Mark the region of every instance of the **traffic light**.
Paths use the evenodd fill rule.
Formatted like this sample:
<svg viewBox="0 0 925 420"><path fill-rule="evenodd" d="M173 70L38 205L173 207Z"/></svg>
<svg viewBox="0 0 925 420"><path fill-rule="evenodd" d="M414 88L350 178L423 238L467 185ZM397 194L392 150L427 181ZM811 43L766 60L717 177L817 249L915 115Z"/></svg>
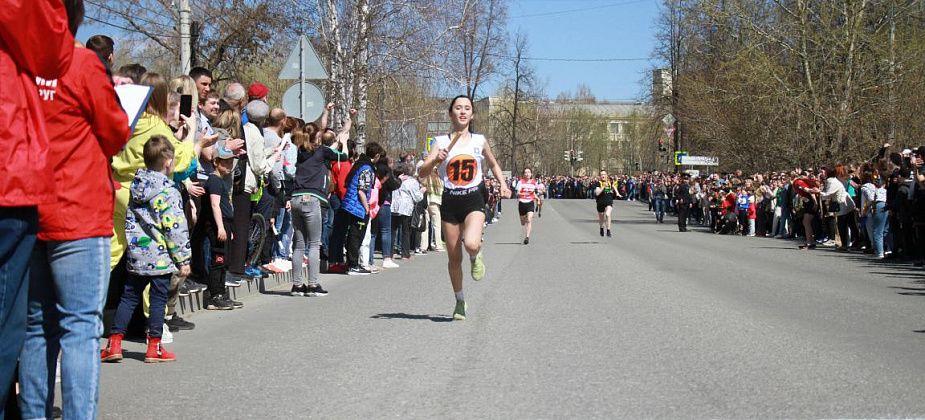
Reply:
<svg viewBox="0 0 925 420"><path fill-rule="evenodd" d="M571 160L570 151L564 151L564 160L569 161Z"/></svg>

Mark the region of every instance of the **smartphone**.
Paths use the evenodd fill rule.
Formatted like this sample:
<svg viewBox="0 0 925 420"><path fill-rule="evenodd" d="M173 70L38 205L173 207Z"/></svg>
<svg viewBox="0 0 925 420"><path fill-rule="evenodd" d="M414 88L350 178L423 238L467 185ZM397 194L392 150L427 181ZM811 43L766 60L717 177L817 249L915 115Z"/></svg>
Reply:
<svg viewBox="0 0 925 420"><path fill-rule="evenodd" d="M191 117L192 113L192 95L181 95L180 104L180 114L187 117Z"/></svg>

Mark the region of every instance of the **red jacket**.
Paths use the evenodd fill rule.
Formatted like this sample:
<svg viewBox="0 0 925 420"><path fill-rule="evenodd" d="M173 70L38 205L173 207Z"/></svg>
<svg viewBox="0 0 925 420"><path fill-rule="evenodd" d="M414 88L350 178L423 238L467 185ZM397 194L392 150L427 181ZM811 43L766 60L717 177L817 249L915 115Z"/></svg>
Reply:
<svg viewBox="0 0 925 420"><path fill-rule="evenodd" d="M39 206L40 228L38 236L40 240L62 241L111 236L113 232L114 189L109 159L121 150L131 135L126 115L117 101L115 91L103 65L95 53L85 48L76 48L70 70L58 80L38 80L38 87L42 101L50 147L48 157L54 168L56 201Z"/></svg>
<svg viewBox="0 0 925 420"><path fill-rule="evenodd" d="M47 160L48 144L41 106L34 78L55 79L67 71L71 63L75 42L68 29L68 21L62 0L3 0L0 4L0 207L13 207L32 206L54 200L54 183L51 163Z"/></svg>
<svg viewBox="0 0 925 420"><path fill-rule="evenodd" d="M332 180L335 184L335 192L342 201L346 193L347 185L347 176L350 172L352 168L352 164L350 160L346 161L331 162Z"/></svg>

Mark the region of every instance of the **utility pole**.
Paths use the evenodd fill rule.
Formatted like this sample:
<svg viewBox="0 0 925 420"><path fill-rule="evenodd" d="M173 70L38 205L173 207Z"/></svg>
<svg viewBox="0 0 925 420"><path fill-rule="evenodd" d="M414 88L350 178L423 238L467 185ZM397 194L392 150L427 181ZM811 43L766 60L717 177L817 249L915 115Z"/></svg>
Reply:
<svg viewBox="0 0 925 420"><path fill-rule="evenodd" d="M896 17L896 1L892 0L890 4L890 22L889 41L890 51L889 68L890 78L888 87L889 103L889 107L891 110L889 117L889 128L888 139L891 144L895 144L896 124L896 102L895 87L897 79L896 68Z"/></svg>
<svg viewBox="0 0 925 420"><path fill-rule="evenodd" d="M672 0L671 23L671 41L672 43L670 51L671 71L671 111L674 118L673 126L674 130L673 134L674 138L673 141L676 153L682 151L681 136L681 125L679 121L678 109L679 93L678 85L680 70L681 36L681 0L677 0L677 4ZM680 166L675 166L675 173L680 172Z"/></svg>
<svg viewBox="0 0 925 420"><path fill-rule="evenodd" d="M304 111L305 91L304 87L305 83L305 74L304 76L305 69L304 46L305 38L302 34L300 28L299 39L299 73L300 71L299 80L299 110L300 118L304 118L305 110Z"/></svg>
<svg viewBox="0 0 925 420"><path fill-rule="evenodd" d="M179 0L180 32L180 70L183 75L189 74L191 67L191 17L190 19L191 12L189 0Z"/></svg>
<svg viewBox="0 0 925 420"><path fill-rule="evenodd" d="M518 173L516 164L517 132L518 116L520 96L519 97L520 77L520 69L522 49L519 44L516 51L515 68L515 74L513 104L513 112L511 121L512 125L511 130L511 158L510 167L513 175Z"/></svg>

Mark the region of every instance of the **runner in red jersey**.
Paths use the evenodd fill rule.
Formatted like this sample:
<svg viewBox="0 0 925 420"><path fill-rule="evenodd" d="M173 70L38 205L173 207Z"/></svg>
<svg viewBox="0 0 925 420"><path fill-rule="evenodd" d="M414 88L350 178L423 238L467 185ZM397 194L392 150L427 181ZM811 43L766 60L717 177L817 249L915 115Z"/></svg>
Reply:
<svg viewBox="0 0 925 420"><path fill-rule="evenodd" d="M539 196L537 192L538 188L538 183L533 177L531 168L524 168L523 173L523 177L518 180L517 188L517 195L519 203L519 211L521 223L524 228L524 236L523 245L529 244L529 239L532 229L532 223L536 205Z"/></svg>

